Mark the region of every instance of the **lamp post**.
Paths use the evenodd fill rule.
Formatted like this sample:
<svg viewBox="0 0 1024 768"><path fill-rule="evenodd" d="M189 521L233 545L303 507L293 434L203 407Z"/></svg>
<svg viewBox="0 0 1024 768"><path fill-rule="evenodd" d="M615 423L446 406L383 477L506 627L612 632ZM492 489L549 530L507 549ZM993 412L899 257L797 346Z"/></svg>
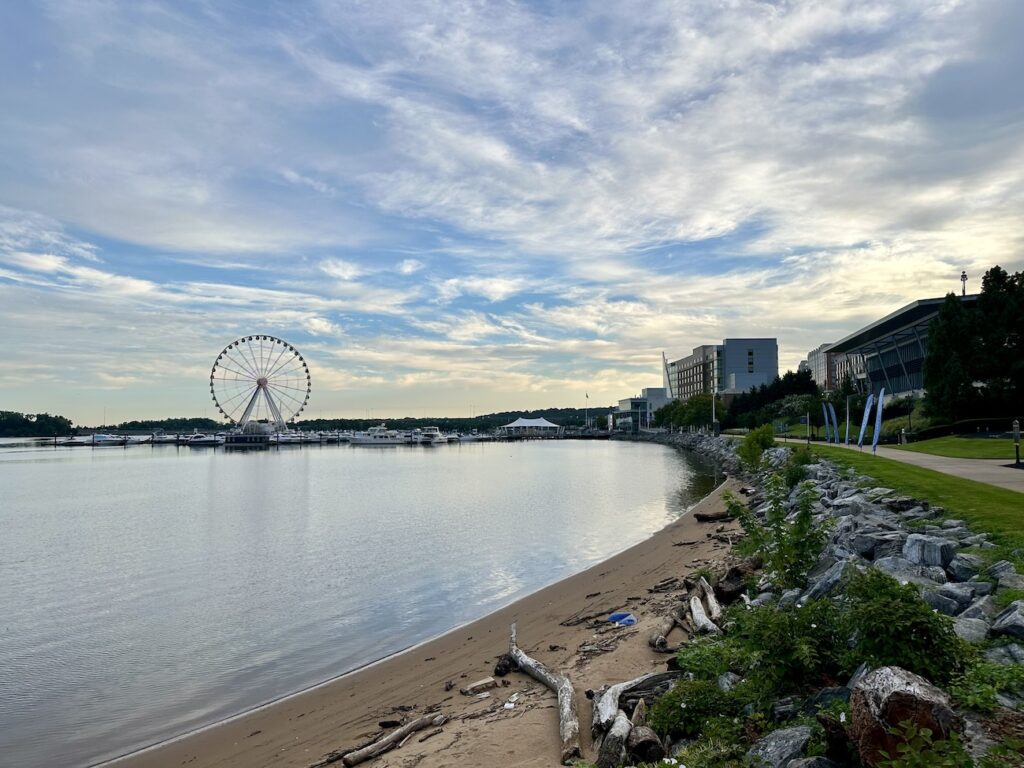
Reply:
<svg viewBox="0 0 1024 768"><path fill-rule="evenodd" d="M961 274L960 278L962 285L962 296L966 296L966 283L968 279L965 269Z"/></svg>
<svg viewBox="0 0 1024 768"><path fill-rule="evenodd" d="M1015 419L1012 424L1015 450L1015 466L1019 467L1021 466L1020 451L1020 421Z"/></svg>

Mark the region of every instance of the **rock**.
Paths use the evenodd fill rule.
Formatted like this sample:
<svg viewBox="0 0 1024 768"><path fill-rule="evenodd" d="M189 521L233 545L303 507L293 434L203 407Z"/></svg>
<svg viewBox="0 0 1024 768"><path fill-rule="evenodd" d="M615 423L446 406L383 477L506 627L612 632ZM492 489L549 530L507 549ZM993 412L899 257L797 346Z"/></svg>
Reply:
<svg viewBox="0 0 1024 768"><path fill-rule="evenodd" d="M882 758L880 749L895 755L901 739L891 732L903 721L909 720L919 728L929 728L937 739L946 739L952 731L963 732L962 719L951 709L949 696L921 677L898 667L881 667L868 674L854 687L851 699L851 735L865 765L876 766Z"/></svg>
<svg viewBox="0 0 1024 768"><path fill-rule="evenodd" d="M983 565L983 560L979 556L967 553L958 553L949 563L947 570L952 577L957 581L966 581L978 573Z"/></svg>
<svg viewBox="0 0 1024 768"><path fill-rule="evenodd" d="M949 616L956 616L960 611L960 607L956 601L944 596L933 590L925 589L921 593L922 598L930 607L939 612Z"/></svg>
<svg viewBox="0 0 1024 768"><path fill-rule="evenodd" d="M967 524L966 521L957 519L948 519L942 522L941 527L945 529L952 529L966 527Z"/></svg>
<svg viewBox="0 0 1024 768"><path fill-rule="evenodd" d="M795 605L801 594L801 590L797 588L784 591L778 602L778 607L783 608Z"/></svg>
<svg viewBox="0 0 1024 768"><path fill-rule="evenodd" d="M498 683L494 677L487 677L468 685L459 691L464 695L474 695L483 691L497 687Z"/></svg>
<svg viewBox="0 0 1024 768"><path fill-rule="evenodd" d="M850 561L841 561L836 563L817 580L813 581L801 598L801 603L811 599L819 599L828 595L835 590L842 580L847 568L854 567Z"/></svg>
<svg viewBox="0 0 1024 768"><path fill-rule="evenodd" d="M747 753L747 760L753 768L787 768L793 761L801 756L811 736L811 728L807 726L795 726L773 731L756 743Z"/></svg>
<svg viewBox="0 0 1024 768"><path fill-rule="evenodd" d="M948 583L937 589L938 593L944 597L954 600L958 605L958 613L970 605L974 598L975 590L972 585L964 583Z"/></svg>
<svg viewBox="0 0 1024 768"><path fill-rule="evenodd" d="M1000 590L1005 589L1024 590L1024 576L1015 572L1010 572L1002 574L998 579L998 585Z"/></svg>
<svg viewBox="0 0 1024 768"><path fill-rule="evenodd" d="M1024 600L1017 600L1011 604L994 619L991 630L995 635L1005 635L1024 639Z"/></svg>
<svg viewBox="0 0 1024 768"><path fill-rule="evenodd" d="M725 672L717 678L717 684L720 690L724 692L731 691L742 679L738 674L731 672Z"/></svg>
<svg viewBox="0 0 1024 768"><path fill-rule="evenodd" d="M734 565L729 568L723 578L714 585L714 589L721 602L728 604L738 599L747 589L747 579L752 570L748 565Z"/></svg>
<svg viewBox="0 0 1024 768"><path fill-rule="evenodd" d="M799 700L795 697L787 697L773 702L771 709L773 722L779 723L793 718L799 713Z"/></svg>
<svg viewBox="0 0 1024 768"><path fill-rule="evenodd" d="M852 690L871 670L866 662L862 662L852 674L850 679L847 683L846 687Z"/></svg>
<svg viewBox="0 0 1024 768"><path fill-rule="evenodd" d="M788 764L788 768L840 768L839 764L825 757L819 756L818 757L802 758L792 761Z"/></svg>
<svg viewBox="0 0 1024 768"><path fill-rule="evenodd" d="M758 607L770 604L775 600L775 595L771 592L762 592L750 602L751 607Z"/></svg>
<svg viewBox="0 0 1024 768"><path fill-rule="evenodd" d="M888 557L876 558L874 565L903 583L912 583L929 586L946 583L945 571L941 567L916 565L902 557Z"/></svg>
<svg viewBox="0 0 1024 768"><path fill-rule="evenodd" d="M857 554L867 559L873 559L877 557L880 549L884 550L883 556L899 555L902 550L904 538L899 532L870 532L856 534L850 541L850 549Z"/></svg>
<svg viewBox="0 0 1024 768"><path fill-rule="evenodd" d="M969 582L973 587L977 596L990 595L995 591L995 587L990 581L976 580L972 580Z"/></svg>
<svg viewBox="0 0 1024 768"><path fill-rule="evenodd" d="M958 617L954 623L954 630L958 637L969 643L979 643L984 642L988 635L989 631L989 624L980 618L968 618Z"/></svg>
<svg viewBox="0 0 1024 768"><path fill-rule="evenodd" d="M995 606L990 596L983 596L974 601L970 606L960 613L960 618L971 618L986 619L995 615L996 611Z"/></svg>
<svg viewBox="0 0 1024 768"><path fill-rule="evenodd" d="M1015 566L1009 561L1003 560L997 562L988 568L986 574L999 580L1004 574L1015 572Z"/></svg>
<svg viewBox="0 0 1024 768"><path fill-rule="evenodd" d="M1015 643L1007 645L990 648L985 650L983 654L987 661L994 663L1006 665L1011 664L1024 664L1024 646Z"/></svg>
<svg viewBox="0 0 1024 768"><path fill-rule="evenodd" d="M805 714L813 715L819 710L828 706L837 701L846 703L849 701L851 694L850 688L843 686L822 688L803 705L802 710Z"/></svg>
<svg viewBox="0 0 1024 768"><path fill-rule="evenodd" d="M906 559L915 564L920 565L945 567L951 562L956 553L956 544L942 537L915 533L908 536L903 549L903 554Z"/></svg>

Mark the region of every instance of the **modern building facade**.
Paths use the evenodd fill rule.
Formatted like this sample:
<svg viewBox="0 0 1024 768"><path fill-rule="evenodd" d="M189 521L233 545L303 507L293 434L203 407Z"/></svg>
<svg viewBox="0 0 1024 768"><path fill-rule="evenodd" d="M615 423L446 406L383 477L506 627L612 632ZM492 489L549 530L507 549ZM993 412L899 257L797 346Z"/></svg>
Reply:
<svg viewBox="0 0 1024 768"><path fill-rule="evenodd" d="M778 346L776 338L736 338L724 340L721 344L698 346L686 357L669 363L663 354L665 384L670 398L685 401L694 395L703 393L736 394L771 382L778 374Z"/></svg>
<svg viewBox="0 0 1024 768"><path fill-rule="evenodd" d="M848 370L864 391L876 394L884 387L887 397L899 397L924 392L923 368L927 353L929 324L937 315L944 298L918 300L828 346L826 350L848 367L837 366L838 381ZM974 307L978 298L977 294L959 297L966 307Z"/></svg>
<svg viewBox="0 0 1024 768"><path fill-rule="evenodd" d="M813 380L824 392L830 392L838 388L848 375L855 387L863 389L864 372L864 362L861 354L854 352L846 353L834 351L835 344L825 343L809 352L806 362L806 369L810 371Z"/></svg>
<svg viewBox="0 0 1024 768"><path fill-rule="evenodd" d="M634 433L653 425L654 415L657 410L672 402L665 388L646 388L641 390L641 395L620 400L615 418L615 423L618 428Z"/></svg>

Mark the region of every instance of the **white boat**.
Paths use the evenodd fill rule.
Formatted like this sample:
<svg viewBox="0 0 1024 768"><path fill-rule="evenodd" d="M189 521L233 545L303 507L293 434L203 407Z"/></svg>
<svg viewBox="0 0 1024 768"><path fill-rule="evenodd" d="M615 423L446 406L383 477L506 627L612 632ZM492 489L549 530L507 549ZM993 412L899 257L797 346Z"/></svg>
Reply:
<svg viewBox="0 0 1024 768"><path fill-rule="evenodd" d="M419 436L419 443L423 445L436 445L443 444L448 442L447 437L435 426L430 426L422 429Z"/></svg>
<svg viewBox="0 0 1024 768"><path fill-rule="evenodd" d="M370 428L364 433L357 433L352 436L350 443L354 446L388 446L403 445L408 443L409 438L393 430L388 430L385 424Z"/></svg>
<svg viewBox="0 0 1024 768"><path fill-rule="evenodd" d="M125 446L127 442L127 438L123 436L104 433L97 433L92 436L92 445L95 447L116 447Z"/></svg>
<svg viewBox="0 0 1024 768"><path fill-rule="evenodd" d="M92 435L76 435L60 441L57 445L62 446L73 447L80 446L88 446L92 445Z"/></svg>
<svg viewBox="0 0 1024 768"><path fill-rule="evenodd" d="M125 440L127 445L147 444L153 442L153 437L150 435L133 435L129 436L126 436Z"/></svg>
<svg viewBox="0 0 1024 768"><path fill-rule="evenodd" d="M179 440L178 435L170 435L161 432L159 433L154 433L151 438L150 442L153 444L176 444Z"/></svg>
<svg viewBox="0 0 1024 768"><path fill-rule="evenodd" d="M193 447L214 447L223 445L225 441L225 437L220 435L197 433L189 436L183 444Z"/></svg>

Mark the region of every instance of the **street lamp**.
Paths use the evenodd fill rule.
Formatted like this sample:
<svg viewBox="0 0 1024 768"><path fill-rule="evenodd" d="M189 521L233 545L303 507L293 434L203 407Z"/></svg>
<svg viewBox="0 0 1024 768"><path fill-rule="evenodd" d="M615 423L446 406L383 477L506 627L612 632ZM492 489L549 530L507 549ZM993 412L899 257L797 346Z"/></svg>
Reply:
<svg viewBox="0 0 1024 768"><path fill-rule="evenodd" d="M1015 450L1015 466L1019 467L1021 466L1020 451L1020 421L1015 419L1012 424Z"/></svg>
<svg viewBox="0 0 1024 768"><path fill-rule="evenodd" d="M960 278L962 285L962 296L966 296L966 283L968 279L965 269L961 274Z"/></svg>

